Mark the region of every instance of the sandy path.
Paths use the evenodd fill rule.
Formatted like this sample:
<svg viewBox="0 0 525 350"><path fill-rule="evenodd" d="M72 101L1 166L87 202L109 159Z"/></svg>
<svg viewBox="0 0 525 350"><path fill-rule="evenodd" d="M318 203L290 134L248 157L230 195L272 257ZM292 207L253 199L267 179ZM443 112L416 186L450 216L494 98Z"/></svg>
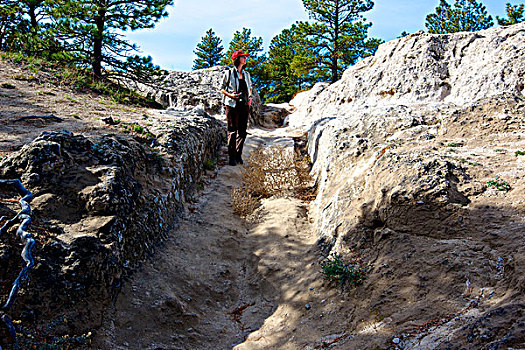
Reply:
<svg viewBox="0 0 525 350"><path fill-rule="evenodd" d="M125 285L114 306L108 312L102 328L95 339L95 346L105 349L207 349L304 348L294 342L294 333L302 315L308 311L305 307L318 284L315 280L319 278L315 240L310 233L305 204L295 199L266 199L259 211L259 219L249 229L243 220L233 214L229 192L242 181L241 167L225 166L219 170L216 179L210 179L206 188L199 196L195 211L184 216L165 243L132 277ZM277 137L260 130L252 130L247 146L248 152L259 144L290 143L290 139Z"/></svg>

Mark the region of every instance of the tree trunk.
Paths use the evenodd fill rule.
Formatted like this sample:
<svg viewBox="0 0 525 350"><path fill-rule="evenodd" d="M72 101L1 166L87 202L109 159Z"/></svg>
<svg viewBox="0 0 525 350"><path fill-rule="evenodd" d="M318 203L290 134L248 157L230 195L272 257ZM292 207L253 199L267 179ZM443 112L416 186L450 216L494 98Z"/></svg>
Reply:
<svg viewBox="0 0 525 350"><path fill-rule="evenodd" d="M96 26L97 28L94 34L93 41L94 46L93 49L93 61L92 66L94 75L99 79L102 75L102 59L103 61L102 52L103 36L104 32L105 16L105 10L99 10L97 15L95 19Z"/></svg>
<svg viewBox="0 0 525 350"><path fill-rule="evenodd" d="M34 4L30 4L29 7L28 13L30 18L31 28L35 30L38 25L38 24L36 16L36 7L38 7Z"/></svg>
<svg viewBox="0 0 525 350"><path fill-rule="evenodd" d="M338 43L339 35L339 15L340 13L339 2L340 1L336 0L335 16L334 31L334 45L332 55L331 69L332 73L332 81L330 82L335 83L338 79L338 65L339 47Z"/></svg>

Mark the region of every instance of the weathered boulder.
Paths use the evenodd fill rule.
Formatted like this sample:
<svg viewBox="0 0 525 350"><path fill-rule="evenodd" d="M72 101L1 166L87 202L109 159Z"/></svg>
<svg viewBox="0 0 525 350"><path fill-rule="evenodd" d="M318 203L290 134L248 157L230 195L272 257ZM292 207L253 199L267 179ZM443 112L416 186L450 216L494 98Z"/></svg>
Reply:
<svg viewBox="0 0 525 350"><path fill-rule="evenodd" d="M36 264L30 281L21 292L12 313L32 322L49 321L68 316L68 331L79 334L90 329L100 313L119 289L125 272L161 244L187 200L191 199L203 171L204 162L215 157L225 138L223 125L211 116L190 115L182 117L177 115L164 118L153 127L157 137L153 146L150 139L124 137L111 134L88 138L65 131L45 133L0 163L0 178L20 178L35 196L32 204L34 224L31 229L37 242L34 252ZM0 244L0 280L4 292L20 268L19 248L10 237L2 237ZM0 204L0 215L12 216L15 206ZM0 198L17 198L8 188L0 188Z"/></svg>
<svg viewBox="0 0 525 350"><path fill-rule="evenodd" d="M269 104L263 105L260 114L260 121L259 125L266 127L273 128L283 126L285 123L287 116L291 114L295 108L287 103L275 104Z"/></svg>
<svg viewBox="0 0 525 350"><path fill-rule="evenodd" d="M525 95L523 82L525 77L525 23L478 32L443 35L415 34L381 45L376 55L363 60L346 71L341 80L333 84L317 84L311 91L300 94L289 103L298 109L288 117L289 128L309 131L308 147L319 193L311 208L321 249L327 254L358 255L373 267L365 285L350 293L363 310L375 310L384 317L391 317L396 327L381 330L384 338L381 348L392 343L388 337L397 334L404 348L458 348L467 344L477 347L524 345L524 321L514 313L523 300L522 278L509 271L523 270L524 252L518 243L525 224L519 217L525 210L521 193L525 190L525 167L515 151L525 148ZM439 322L440 332L414 327L440 317L448 320L456 318L455 323ZM501 176L509 183L510 190L498 191L488 186L489 181ZM355 311L353 322L356 333L360 329L359 322L367 318L367 311ZM497 302L472 297L484 291L500 296ZM490 334L487 319L497 326ZM467 309L476 313L466 313L465 301L474 303ZM512 336L504 330L513 329Z"/></svg>

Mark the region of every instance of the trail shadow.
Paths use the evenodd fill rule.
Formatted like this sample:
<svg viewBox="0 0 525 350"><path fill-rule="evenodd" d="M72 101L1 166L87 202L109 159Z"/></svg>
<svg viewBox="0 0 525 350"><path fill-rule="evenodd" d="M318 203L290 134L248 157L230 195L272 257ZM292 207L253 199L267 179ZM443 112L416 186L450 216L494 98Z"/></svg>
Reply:
<svg viewBox="0 0 525 350"><path fill-rule="evenodd" d="M390 348L396 335L406 348L426 349L521 347L525 341L525 326L523 313L525 277L519 272L525 270L525 254L521 245L525 225L522 207L492 205L448 208L445 212L447 219L442 222L443 228L439 233L426 226L425 216L408 216L400 230L396 229L396 220L382 222L374 219L378 213L364 210L357 219L339 231L339 248L349 256L357 254L371 269L363 285L346 289L343 293L323 280L319 265L320 250L315 244L293 241L279 233L278 222L265 228L257 237L259 246L270 247L263 253L255 253L260 257L258 269L279 293L275 299L276 311L264 322L265 326L249 335L246 341L234 349L306 349L323 348L323 343L334 341L333 348L348 349ZM311 310L304 308L307 302Z"/></svg>

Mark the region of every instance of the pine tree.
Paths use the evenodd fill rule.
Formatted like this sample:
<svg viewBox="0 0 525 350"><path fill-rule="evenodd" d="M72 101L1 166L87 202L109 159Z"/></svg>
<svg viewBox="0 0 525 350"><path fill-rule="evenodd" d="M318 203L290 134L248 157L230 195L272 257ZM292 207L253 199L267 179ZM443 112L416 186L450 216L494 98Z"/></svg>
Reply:
<svg viewBox="0 0 525 350"><path fill-rule="evenodd" d="M506 10L508 18L501 18L498 16L496 16L498 24L504 26L511 25L523 22L525 21L525 4L517 5L512 5L508 2L506 5Z"/></svg>
<svg viewBox="0 0 525 350"><path fill-rule="evenodd" d="M264 65L267 57L263 53L263 41L262 37L252 37L251 30L243 27L242 32L236 31L230 43L226 54L221 61L221 65L228 66L233 66L233 61L231 58L232 54L237 50L241 50L249 54L249 58L247 61L247 66L252 77L253 82L256 86L262 99L264 97L265 85L267 81L265 74Z"/></svg>
<svg viewBox="0 0 525 350"><path fill-rule="evenodd" d="M26 55L44 57L48 59L53 59L55 55L63 50L54 38L54 31L49 19L51 0L23 0L19 1L7 0L0 0L0 48L7 51L14 51L22 53Z"/></svg>
<svg viewBox="0 0 525 350"><path fill-rule="evenodd" d="M150 59L134 58L129 57L131 53L137 50L136 45L128 43L117 31L135 30L145 28L153 28L156 22L167 15L166 7L173 4L173 0L143 0L139 1L129 0L55 0L53 10L53 15L58 33L58 38L76 58L77 64L91 66L95 76L101 77L103 65L106 65L117 71L127 71L129 66L134 67L140 62L145 62L145 68L152 68Z"/></svg>
<svg viewBox="0 0 525 350"><path fill-rule="evenodd" d="M344 70L361 58L375 53L382 40L376 39L367 39L368 31L372 24L364 22L364 18L361 14L372 9L375 4L370 0L303 0L303 4L309 13L310 18L315 22L298 22L298 27L305 37L308 47L318 55L317 70L316 74L324 79L328 78L333 82L337 81Z"/></svg>
<svg viewBox="0 0 525 350"><path fill-rule="evenodd" d="M430 33L438 34L453 33L463 31L476 31L489 28L494 25L492 17L488 14L485 6L475 0L456 0L453 7L445 0L440 0L440 5L436 8L436 12L431 14L427 15L425 25Z"/></svg>
<svg viewBox="0 0 525 350"><path fill-rule="evenodd" d="M267 89L265 96L267 102L287 102L291 100L296 93L302 89L310 86L316 81L310 74L312 70L316 65L316 61L315 56L310 55L311 51L307 50L295 24L289 29L285 29L273 38L270 44L268 58L264 67L267 79Z"/></svg>
<svg viewBox="0 0 525 350"><path fill-rule="evenodd" d="M201 40L194 52L198 56L194 61L193 69L199 69L212 67L218 65L220 61L224 58L223 47L221 44L222 40L218 37L217 37L211 27L206 33L206 34Z"/></svg>
<svg viewBox="0 0 525 350"><path fill-rule="evenodd" d="M251 29L243 28L242 32L236 31L230 43L229 42L229 47L225 55L221 61L221 64L227 66L233 66L233 61L230 59L234 51L241 50L250 54L249 59L247 63L247 67L251 68L260 65L262 59L264 59L264 55L262 54L263 48L263 41L262 37L252 37L251 33Z"/></svg>

